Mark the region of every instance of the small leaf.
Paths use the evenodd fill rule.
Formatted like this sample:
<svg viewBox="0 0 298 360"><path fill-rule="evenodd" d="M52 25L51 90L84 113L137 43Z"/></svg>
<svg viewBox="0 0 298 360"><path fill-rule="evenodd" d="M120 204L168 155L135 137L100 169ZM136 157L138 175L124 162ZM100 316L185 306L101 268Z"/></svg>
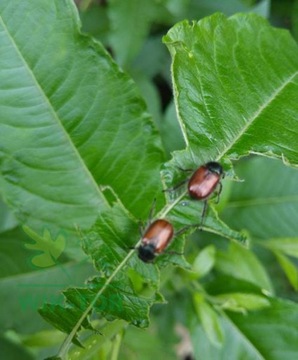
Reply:
<svg viewBox="0 0 298 360"><path fill-rule="evenodd" d="M263 296L255 294L247 293L248 294L242 293L229 293L227 294L221 294L216 297L221 303L222 308L232 311L241 312L246 312L246 310L250 311L255 310L259 310L270 306L270 301Z"/></svg>
<svg viewBox="0 0 298 360"><path fill-rule="evenodd" d="M195 293L193 296L193 303L197 314L201 322L207 336L209 340L213 345L218 347L222 345L224 338L223 332L219 320L219 316L212 308L204 299L201 294Z"/></svg>
<svg viewBox="0 0 298 360"><path fill-rule="evenodd" d="M216 250L214 246L210 245L201 250L197 257L195 259L193 263L192 270L199 276L197 277L202 277L206 275L213 268L215 261Z"/></svg>
<svg viewBox="0 0 298 360"><path fill-rule="evenodd" d="M219 271L234 277L238 279L242 279L251 282L259 287L267 290L268 292L273 293L273 288L269 277L264 267L252 251L241 246L236 243L231 242L229 246L227 251L222 251L218 250L216 260L215 268Z"/></svg>
<svg viewBox="0 0 298 360"><path fill-rule="evenodd" d="M65 239L62 234L58 235L56 239L52 239L50 231L45 228L42 236L39 235L27 226L23 226L24 231L35 241L35 243L25 244L25 247L28 249L40 252L42 253L34 256L31 260L34 265L38 267L48 267L57 264L57 260L62 253L65 249Z"/></svg>
<svg viewBox="0 0 298 360"><path fill-rule="evenodd" d="M269 249L274 252L278 252L290 256L297 258L298 258L298 237L294 237L290 238L275 238L269 239L265 241L260 242L260 246L261 245Z"/></svg>
<svg viewBox="0 0 298 360"><path fill-rule="evenodd" d="M296 265L286 256L282 253L278 251L274 251L274 253L279 263L288 279L290 283L297 292L298 289L298 270L297 265Z"/></svg>

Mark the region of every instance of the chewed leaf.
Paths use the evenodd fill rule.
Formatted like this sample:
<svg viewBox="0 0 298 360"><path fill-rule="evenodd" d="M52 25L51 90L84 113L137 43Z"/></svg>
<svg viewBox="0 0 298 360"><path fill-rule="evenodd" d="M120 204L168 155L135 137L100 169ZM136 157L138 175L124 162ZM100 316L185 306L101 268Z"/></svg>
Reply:
<svg viewBox="0 0 298 360"><path fill-rule="evenodd" d="M285 159L298 165L297 139L298 135L297 118L298 106L297 98L298 92L298 50L297 44L288 31L272 28L266 20L253 14L238 14L228 18L221 14L216 14L197 22L191 23L184 21L174 26L163 39L172 54L172 72L175 94L175 99L182 130L189 146L188 153L176 154L178 163L199 164L226 156L235 159L252 152Z"/></svg>
<svg viewBox="0 0 298 360"><path fill-rule="evenodd" d="M83 313L97 296L98 292L103 291L93 306L94 311L100 316L106 316L110 321L116 318L121 319L140 327L144 327L148 326L149 320L148 318L149 308L155 300L155 296L151 298L142 296L134 292L128 277L124 276L118 276L107 285L105 278L96 277L88 283L86 288L71 288L65 291L64 295L66 299L66 306L45 304L40 310L41 315L49 322L63 332L70 333L76 325ZM85 328L92 328L87 318L86 317L81 325Z"/></svg>
<svg viewBox="0 0 298 360"><path fill-rule="evenodd" d="M58 235L57 238L53 239L49 230L46 228L41 236L35 232L27 226L22 227L26 233L33 239L35 243L30 243L24 244L26 248L34 251L39 253L38 255L34 255L31 260L33 265L40 267L48 267L57 264L57 260L62 253L65 249L65 239L62 234Z"/></svg>

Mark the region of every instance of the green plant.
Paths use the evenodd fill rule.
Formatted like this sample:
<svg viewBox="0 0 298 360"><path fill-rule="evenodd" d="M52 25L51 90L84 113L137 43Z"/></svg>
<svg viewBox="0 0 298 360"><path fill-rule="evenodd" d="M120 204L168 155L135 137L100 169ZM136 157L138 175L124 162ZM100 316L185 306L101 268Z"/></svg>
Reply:
<svg viewBox="0 0 298 360"><path fill-rule="evenodd" d="M163 38L173 58L171 67L176 109L186 148L175 152L167 163L161 139L135 84L118 66L99 42L81 33L77 10L69 0L23 2L16 0L1 2L0 107L0 189L4 200L14 212L14 217L3 202L4 221L1 230L3 249L17 238L18 242L10 248L17 262L22 259L20 243L26 241L27 252L31 249L29 266L23 259L9 276L31 272L24 282L6 284L4 271L1 296L8 308L4 317L3 329L14 328L22 334L45 329L41 318L21 330L40 304L42 317L61 331L69 334L57 356L65 358L68 354L88 358L96 354L117 356L124 330L131 324L141 327L149 326L149 310L152 305L165 302L159 287L171 304L155 307L163 337L169 338L168 329L182 322L192 338L196 359L227 358L290 359L297 350L297 311L296 294L273 285L268 272L276 269L272 254L280 264L292 287L297 291L297 197L296 192L297 170L281 164L297 166L297 70L298 58L297 45L287 31L273 28L260 15L240 14L227 18L221 14L215 14L198 22L179 21ZM194 168L210 160L220 161L225 169L224 190L218 207L211 200L203 231L177 237L169 246L176 254L164 254L152 265L141 262L132 248L139 245L139 220L146 221L153 199L157 199L155 216L170 219L176 230L199 222L203 204L190 200L185 190L175 193L163 193L161 189L173 186L186 176L179 168ZM19 341L28 346L49 344L43 332L31 336L20 335ZM127 46L120 46L116 58L124 66L131 61L132 53L127 52ZM11 313L21 305L24 310L17 319L10 320ZM86 254L92 259L96 272L86 260ZM86 349L69 348L71 342ZM183 241L191 236L186 248ZM245 156L260 155L268 159ZM122 14L114 1L115 10ZM185 257L177 254L185 250ZM160 133L168 132L165 126ZM156 338L157 347L162 341ZM112 45L118 42L112 37Z"/></svg>

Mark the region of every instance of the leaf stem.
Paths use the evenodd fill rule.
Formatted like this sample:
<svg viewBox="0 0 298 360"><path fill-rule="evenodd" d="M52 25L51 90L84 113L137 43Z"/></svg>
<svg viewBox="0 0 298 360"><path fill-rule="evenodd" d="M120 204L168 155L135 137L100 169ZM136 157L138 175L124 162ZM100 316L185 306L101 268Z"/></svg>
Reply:
<svg viewBox="0 0 298 360"><path fill-rule="evenodd" d="M64 360L72 341L84 320L88 315L99 298L121 269L125 266L127 262L135 251L133 248L118 266L115 270L107 280L103 287L97 293L92 301L86 309L72 330L66 338L63 343L59 351L58 355ZM186 192L184 192L172 202L168 205L158 214L157 218L162 218L166 216L183 197L185 196ZM141 239L137 242L136 247L141 243Z"/></svg>
<svg viewBox="0 0 298 360"><path fill-rule="evenodd" d="M74 337L82 324L84 320L88 315L88 314L92 309L98 299L109 285L120 270L125 266L127 262L134 252L134 250L131 250L107 280L103 287L97 293L92 301L81 316L80 318L72 330L66 338L63 343L59 351L58 356L64 359ZM138 243L140 243L140 239Z"/></svg>

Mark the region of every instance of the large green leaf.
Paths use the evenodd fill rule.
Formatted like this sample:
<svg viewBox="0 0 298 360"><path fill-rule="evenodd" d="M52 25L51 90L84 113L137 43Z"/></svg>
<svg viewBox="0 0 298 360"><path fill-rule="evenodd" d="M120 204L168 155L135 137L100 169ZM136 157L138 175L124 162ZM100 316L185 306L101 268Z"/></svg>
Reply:
<svg viewBox="0 0 298 360"><path fill-rule="evenodd" d="M145 217L155 194L160 191L159 168L163 156L156 131L135 86L129 77L120 70L99 43L90 38L80 34L80 25L74 4L68 0L57 1L35 0L28 2L15 0L0 2L0 40L1 44L0 63L0 171L0 187L2 196L18 213L19 219L41 234L47 228L55 238L57 232L64 231L68 234L76 225L84 229L92 224L101 210L107 209L108 205L98 185L111 185L131 211L141 217ZM71 238L67 235L68 245L75 243L74 233ZM159 204L163 201L159 196Z"/></svg>
<svg viewBox="0 0 298 360"><path fill-rule="evenodd" d="M1 332L12 328L20 333L28 333L41 330L47 325L37 312L38 308L46 302L53 302L56 304L62 304L63 297L61 295L61 291L70 286L82 286L86 278L94 274L94 272L91 265L85 262L79 263L68 263L38 271L36 268L18 273L13 268L11 275L6 274L6 276L0 279L0 302L6 305L1 308L0 314L1 320ZM21 263L29 260L25 253L22 257L16 254L15 261Z"/></svg>
<svg viewBox="0 0 298 360"><path fill-rule="evenodd" d="M196 359L212 359L216 360L227 359L268 360L274 360L287 359L291 360L296 358L297 351L297 304L290 302L272 299L271 306L259 311L250 312L247 314L229 313L228 316L221 319L221 324L224 331L225 341L222 347L214 347L203 332L201 327L197 326L192 333L192 338L196 356Z"/></svg>
<svg viewBox="0 0 298 360"><path fill-rule="evenodd" d="M6 359L15 359L30 360L34 360L35 358L30 352L21 347L20 344L17 344L9 340L2 337L0 337L0 354L1 358Z"/></svg>
<svg viewBox="0 0 298 360"><path fill-rule="evenodd" d="M268 248L272 248L272 250L282 250L283 246L285 253L295 255L295 250L297 241L298 225L297 221L298 215L298 201L297 190L298 172L296 169L287 167L280 162L272 160L260 158L255 158L241 162L237 167L237 175L246 182L235 183L230 196L230 200L221 215L226 222L237 229L246 228L252 235L252 240L263 240L265 246L268 239ZM278 237L280 243L278 247Z"/></svg>
<svg viewBox="0 0 298 360"><path fill-rule="evenodd" d="M1 91L0 108L0 190L5 200L16 212L20 220L27 225L26 230L34 239L35 243L28 243L30 264L46 266L57 264L57 259L63 251L76 246L75 241L79 233L89 228L95 221L100 213L115 217L106 194L102 194L102 186L109 185L118 193L124 205L139 218L145 218L156 194L160 195L157 200L157 207L163 202L159 172L163 154L157 133L134 84L130 78L120 70L100 44L89 37L81 35L77 13L73 3L67 0L59 1L34 0L30 2L14 1L0 2L0 40L1 44L0 61L0 87ZM25 323L26 318L17 309L18 301L30 308L26 316L31 316L44 301L52 301L57 307L60 301L58 293L64 287L78 284L63 280L59 272L64 270L62 266L56 268L24 275L24 287L16 283L12 284L7 272L1 284L3 302L7 302L12 293L16 295L7 316L13 313L20 322ZM136 310L131 306L131 320L141 325L148 316L148 302L140 300L140 305ZM134 294L133 283L129 281L120 289L123 294ZM35 301L32 297L37 277L39 286ZM73 289L80 299L88 294ZM96 288L101 288L106 279L101 279ZM75 319L68 328L74 325L78 317L75 312ZM127 318L127 312L123 311L123 318ZM54 280L49 274L55 272ZM100 257L105 262L105 253ZM51 243L59 247L48 247ZM129 216L128 210L122 217ZM19 324L9 323L17 328ZM62 315L58 320L65 321ZM83 273L85 279L89 274ZM89 282L88 292L92 286ZM87 327L89 322L83 321ZM80 230L74 233L76 227Z"/></svg>
<svg viewBox="0 0 298 360"><path fill-rule="evenodd" d="M297 140L298 130L297 121L298 101L298 49L297 44L287 31L273 28L263 18L250 14L237 15L227 18L219 13L197 22L191 23L184 21L174 26L163 39L172 54L172 72L177 110L182 130L188 146L187 152L177 155L175 162L184 168L186 162L189 168L208 161L223 158L236 159L250 153L258 153L273 157L283 158L289 162L298 164L298 147Z"/></svg>
<svg viewBox="0 0 298 360"><path fill-rule="evenodd" d="M0 215L1 213L0 222L0 233L4 232L8 230L12 229L18 225L17 219L16 219L11 210L2 200L0 197Z"/></svg>

